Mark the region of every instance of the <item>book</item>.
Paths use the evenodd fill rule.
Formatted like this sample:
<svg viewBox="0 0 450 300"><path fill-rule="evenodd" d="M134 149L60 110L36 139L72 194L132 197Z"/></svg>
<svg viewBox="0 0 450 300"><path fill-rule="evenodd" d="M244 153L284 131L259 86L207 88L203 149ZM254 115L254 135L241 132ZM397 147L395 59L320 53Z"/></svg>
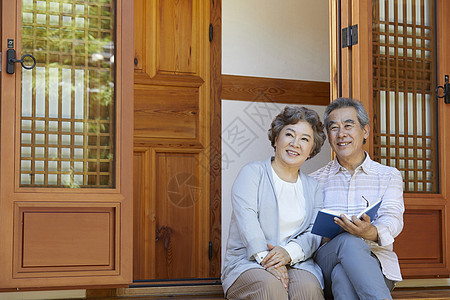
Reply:
<svg viewBox="0 0 450 300"><path fill-rule="evenodd" d="M332 239L333 238L340 233L345 232L339 225L334 222L334 218L336 217L340 218L341 213L328 209L321 209L318 213L313 226L311 233ZM373 220L381 204L381 198L366 208L361 212L357 216L357 218L362 219L362 215L366 214ZM344 214L350 221L352 219Z"/></svg>

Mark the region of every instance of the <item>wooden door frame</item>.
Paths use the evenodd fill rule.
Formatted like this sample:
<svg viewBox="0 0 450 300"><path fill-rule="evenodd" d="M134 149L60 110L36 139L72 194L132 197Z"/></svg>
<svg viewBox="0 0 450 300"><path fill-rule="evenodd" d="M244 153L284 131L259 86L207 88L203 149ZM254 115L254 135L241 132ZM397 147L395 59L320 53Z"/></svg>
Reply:
<svg viewBox="0 0 450 300"><path fill-rule="evenodd" d="M212 256L210 260L209 276L213 278L220 277L221 271L221 243L222 245L221 226L222 192L221 188L222 178L221 174L222 170L221 123L222 74L222 20L221 16L222 10L222 0L213 0L210 9L210 22L212 26L213 36L210 47L210 120L211 124L210 129L210 141L211 145L209 153L210 157L210 240L212 244Z"/></svg>
<svg viewBox="0 0 450 300"><path fill-rule="evenodd" d="M441 162L440 176L442 195L442 202L447 204L447 208L444 215L446 217L444 221L444 230L447 234L443 236L443 244L448 246L445 247L444 264L446 265L448 274L450 274L450 248L449 244L450 238L450 202L449 204L450 196L450 169L450 159L447 154L450 150L450 119L447 117L450 116L450 104L445 104L442 98L439 101L439 123L441 124L439 134L439 162ZM437 51L438 56L437 85L444 85L444 74L450 75L450 50L447 42L450 40L450 22L448 18L450 14L450 1L438 1L437 9L438 27L437 38L441 41L448 41L445 43L440 43ZM445 185L448 189L442 189Z"/></svg>
<svg viewBox="0 0 450 300"><path fill-rule="evenodd" d="M371 6L368 1L336 0L330 0L330 64L331 100L341 97L346 97L360 100L368 112L369 116L373 114L371 103L372 77L371 74L372 57L369 51L369 46L372 42L371 27ZM341 39L340 29L350 26L358 23L358 44L351 47L341 48L340 38ZM369 138L365 146L365 150L369 153L373 153L373 141ZM370 136L373 136L373 129L371 126L370 131Z"/></svg>

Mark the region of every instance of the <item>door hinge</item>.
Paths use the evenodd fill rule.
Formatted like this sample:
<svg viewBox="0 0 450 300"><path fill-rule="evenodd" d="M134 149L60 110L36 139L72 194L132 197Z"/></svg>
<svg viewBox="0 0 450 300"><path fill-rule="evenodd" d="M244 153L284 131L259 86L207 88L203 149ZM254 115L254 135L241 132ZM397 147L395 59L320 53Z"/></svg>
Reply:
<svg viewBox="0 0 450 300"><path fill-rule="evenodd" d="M349 47L358 44L358 25L356 24L357 25L350 26L342 29L342 48Z"/></svg>
<svg viewBox="0 0 450 300"><path fill-rule="evenodd" d="M209 247L208 252L209 260L210 260L212 259L213 251L212 243L213 242L209 241Z"/></svg>
<svg viewBox="0 0 450 300"><path fill-rule="evenodd" d="M211 23L209 26L209 41L211 42L213 39L213 26Z"/></svg>

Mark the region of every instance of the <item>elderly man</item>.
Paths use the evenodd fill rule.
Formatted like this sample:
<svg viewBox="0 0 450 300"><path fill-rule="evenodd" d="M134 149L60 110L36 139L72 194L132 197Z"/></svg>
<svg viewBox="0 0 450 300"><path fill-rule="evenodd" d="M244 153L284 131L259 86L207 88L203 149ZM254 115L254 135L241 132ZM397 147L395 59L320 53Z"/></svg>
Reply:
<svg viewBox="0 0 450 300"><path fill-rule="evenodd" d="M343 215L335 220L345 231L331 240L324 240L325 244L316 252L315 259L323 272L325 283L325 298L330 299L368 299L392 299L390 293L396 282L402 280L397 256L393 251L394 238L400 233L403 227L403 215L404 211L402 178L400 172L395 168L382 165L370 159L369 154L362 149L369 135L369 117L361 103L353 99L339 98L332 102L326 109L324 120L330 144L336 155L335 159L311 175L318 180L323 191L325 208L332 209L352 217L351 221ZM361 220L355 216L367 206L365 197L371 204L381 198L382 202L376 217L372 220L365 214Z"/></svg>

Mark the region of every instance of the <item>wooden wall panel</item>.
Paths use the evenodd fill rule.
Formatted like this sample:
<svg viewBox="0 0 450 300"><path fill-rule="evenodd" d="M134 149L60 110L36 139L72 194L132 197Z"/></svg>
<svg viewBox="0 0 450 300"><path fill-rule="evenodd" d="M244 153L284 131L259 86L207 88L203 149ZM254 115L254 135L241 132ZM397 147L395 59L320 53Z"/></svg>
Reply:
<svg viewBox="0 0 450 300"><path fill-rule="evenodd" d="M159 0L159 14L157 30L158 60L157 58L158 67L157 65L158 72L165 73L178 73L193 74L198 73L198 59L197 55L199 46L197 39L198 29L198 1L192 0L177 1L169 0Z"/></svg>
<svg viewBox="0 0 450 300"><path fill-rule="evenodd" d="M207 210L208 203L205 197L208 193L207 182L202 163L202 151L191 150L187 153L165 149L140 148L135 148L134 173L134 203L135 207L134 236L134 280L187 278L206 277L205 259L207 255L207 244L206 240L208 228L204 226L209 217Z"/></svg>
<svg viewBox="0 0 450 300"><path fill-rule="evenodd" d="M135 137L181 139L194 139L198 137L199 93L198 88L170 86L135 86L135 125L134 129L135 133Z"/></svg>
<svg viewBox="0 0 450 300"><path fill-rule="evenodd" d="M110 272L117 273L119 242L117 235L119 214L118 204L87 204L83 205L74 203L25 203L20 202L16 204L14 217L15 221L14 234L14 272L16 277L21 278L40 276L44 272L51 272L51 277L60 277L73 276L81 271L87 273L91 272L95 273L100 271L104 274Z"/></svg>
<svg viewBox="0 0 450 300"><path fill-rule="evenodd" d="M448 276L447 263L447 259L445 253L447 247L446 243L445 214L445 201L440 197L422 197L409 194L411 197L405 198L405 202L407 208L404 215L404 228L401 234L395 239L394 250L399 258L403 278L428 278Z"/></svg>
<svg viewBox="0 0 450 300"><path fill-rule="evenodd" d="M182 1L164 0L135 0L135 7L135 39L135 71L145 73L151 78L157 75L168 74L203 77L205 64L205 45L207 48L207 25L204 21L209 19L209 9L209 5L205 5L204 0L186 0Z"/></svg>
<svg viewBox="0 0 450 300"><path fill-rule="evenodd" d="M67 212L63 213L59 212L23 212L23 237L22 241L23 255L22 268L41 267L84 266L106 266L110 264L110 249L111 245L110 241L114 240L113 231L110 226L111 212Z"/></svg>
<svg viewBox="0 0 450 300"><path fill-rule="evenodd" d="M405 225L403 230L399 237L396 240L394 247L396 252L399 256L399 260L401 264L418 264L422 263L435 264L441 264L443 261L443 246L442 235L443 231L442 214L442 210L421 209L419 210L407 209L404 215L404 221ZM415 247L411 247L411 245L415 245ZM420 219L420 222L415 221Z"/></svg>
<svg viewBox="0 0 450 300"><path fill-rule="evenodd" d="M193 153L157 153L155 170L157 175L156 182L156 205L155 209L156 219L155 229L157 233L155 249L157 259L155 262L156 274L158 278L185 278L198 277L202 259L207 253L206 245L198 244L203 240L202 235L204 231L201 227L207 219L207 214L203 212L202 197L205 192L199 170L199 154Z"/></svg>

